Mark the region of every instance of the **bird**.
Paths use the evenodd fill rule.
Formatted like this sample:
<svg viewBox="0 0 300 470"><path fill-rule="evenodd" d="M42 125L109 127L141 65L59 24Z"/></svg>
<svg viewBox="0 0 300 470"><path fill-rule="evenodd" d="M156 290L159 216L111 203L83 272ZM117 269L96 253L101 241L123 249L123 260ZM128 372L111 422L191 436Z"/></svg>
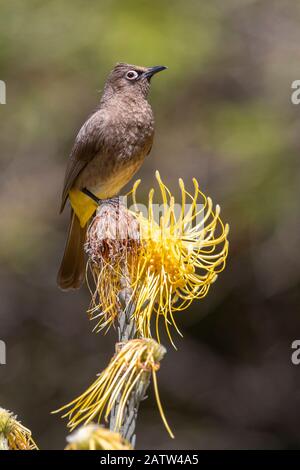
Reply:
<svg viewBox="0 0 300 470"><path fill-rule="evenodd" d="M67 163L61 201L60 213L64 210L68 199L71 207L71 214L64 252L57 277L57 284L62 290L77 289L83 284L85 270L84 243L89 222L95 213L97 205L93 199L107 199L117 196L121 190L131 179L141 166L145 158L150 152L152 147L154 134L154 118L151 106L147 99L150 89L150 83L152 76L168 68L164 66L145 67L121 63L117 63L107 78L99 104L94 111L83 124L77 135Z"/></svg>

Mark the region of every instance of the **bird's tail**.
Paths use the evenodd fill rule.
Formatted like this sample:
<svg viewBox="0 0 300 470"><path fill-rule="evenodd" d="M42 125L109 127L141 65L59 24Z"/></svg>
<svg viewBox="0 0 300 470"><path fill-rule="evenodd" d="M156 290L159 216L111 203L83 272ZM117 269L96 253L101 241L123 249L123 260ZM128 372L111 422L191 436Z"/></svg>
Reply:
<svg viewBox="0 0 300 470"><path fill-rule="evenodd" d="M85 273L84 250L84 245L86 233L86 226L82 228L78 218L71 208L71 216L65 249L60 268L57 277L57 282L59 287L64 290L72 289L76 289L80 287L83 281Z"/></svg>

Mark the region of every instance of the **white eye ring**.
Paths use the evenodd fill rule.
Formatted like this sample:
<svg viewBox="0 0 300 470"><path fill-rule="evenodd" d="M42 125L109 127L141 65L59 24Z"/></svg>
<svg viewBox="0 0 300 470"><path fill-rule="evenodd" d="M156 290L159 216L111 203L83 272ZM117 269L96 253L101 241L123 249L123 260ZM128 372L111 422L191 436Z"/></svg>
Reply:
<svg viewBox="0 0 300 470"><path fill-rule="evenodd" d="M126 78L129 80L135 80L139 75L136 71L132 70L129 70L126 74Z"/></svg>

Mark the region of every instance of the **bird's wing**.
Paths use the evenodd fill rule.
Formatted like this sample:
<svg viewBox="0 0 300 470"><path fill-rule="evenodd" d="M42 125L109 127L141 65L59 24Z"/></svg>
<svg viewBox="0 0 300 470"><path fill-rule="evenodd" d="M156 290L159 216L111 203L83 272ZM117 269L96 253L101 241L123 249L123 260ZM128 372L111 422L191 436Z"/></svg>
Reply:
<svg viewBox="0 0 300 470"><path fill-rule="evenodd" d="M100 150L101 148L101 126L102 120L100 112L96 112L87 120L80 130L77 136L69 158L65 175L61 204L60 213L63 210L68 196L69 191L72 187L76 179L81 172Z"/></svg>

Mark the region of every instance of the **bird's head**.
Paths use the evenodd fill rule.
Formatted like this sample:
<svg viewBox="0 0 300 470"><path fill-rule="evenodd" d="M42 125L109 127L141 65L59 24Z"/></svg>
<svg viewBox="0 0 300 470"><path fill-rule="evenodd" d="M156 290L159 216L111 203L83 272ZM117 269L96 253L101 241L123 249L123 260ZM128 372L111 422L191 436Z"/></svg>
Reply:
<svg viewBox="0 0 300 470"><path fill-rule="evenodd" d="M105 91L109 92L109 91L125 93L127 95L141 95L145 98L147 97L150 87L150 81L153 75L168 68L163 66L144 67L122 63L118 63L108 76L105 87Z"/></svg>

